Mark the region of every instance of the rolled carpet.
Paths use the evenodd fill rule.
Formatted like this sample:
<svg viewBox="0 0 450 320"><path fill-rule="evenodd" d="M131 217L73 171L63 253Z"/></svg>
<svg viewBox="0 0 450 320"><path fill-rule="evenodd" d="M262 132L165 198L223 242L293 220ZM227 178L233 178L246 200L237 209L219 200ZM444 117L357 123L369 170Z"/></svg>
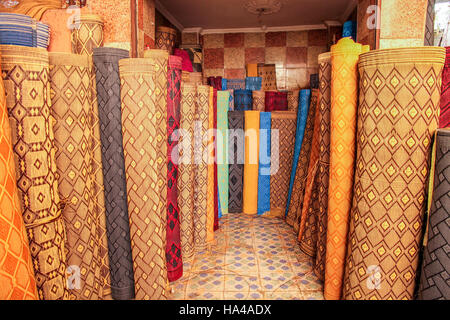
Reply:
<svg viewBox="0 0 450 320"><path fill-rule="evenodd" d="M253 91L252 94L253 107L252 109L256 111L264 111L265 109L265 92L263 91Z"/></svg>
<svg viewBox="0 0 450 320"><path fill-rule="evenodd" d="M50 73L49 75L52 107L50 111L54 120L54 141L56 150L55 154L59 195L64 203L62 214L66 228L67 240L66 245L68 273L81 278L69 278L69 300L97 300L103 298L103 280L100 273L101 262L99 254L100 249L99 226L99 218L95 207L93 183L94 177L90 168L93 160L93 154L89 148L92 132L88 119L91 113L92 106L89 94L90 77L91 69L88 57L69 53L49 53Z"/></svg>
<svg viewBox="0 0 450 320"><path fill-rule="evenodd" d="M177 34L177 33L175 29L163 26L158 26L156 30L155 43L156 48L159 49L166 50L171 55L175 46L175 45Z"/></svg>
<svg viewBox="0 0 450 320"><path fill-rule="evenodd" d="M330 159L327 237L326 267L324 295L327 300L340 299L342 291L342 287L349 218L350 214L354 173L356 130L356 117L358 96L357 65L360 54L369 50L369 47L358 44L349 38L343 38L331 48L332 74L331 108Z"/></svg>
<svg viewBox="0 0 450 320"><path fill-rule="evenodd" d="M441 91L440 110L440 117L439 128L450 127L450 47L446 47L446 59L442 76L442 87Z"/></svg>
<svg viewBox="0 0 450 320"><path fill-rule="evenodd" d="M167 294L167 270L165 256L166 230L165 217L167 213L166 208L166 203L161 203L158 194L168 192L164 184L160 183L157 164L158 156L156 139L158 135L157 130L157 118L156 113L160 112L156 102L155 68L154 61L150 59L138 59L123 59L119 61L119 70L121 82L122 126L123 137L124 156L126 171L127 196L129 213L135 287L135 295L137 300L152 300L165 299ZM161 205L165 210L160 210Z"/></svg>
<svg viewBox="0 0 450 320"><path fill-rule="evenodd" d="M228 127L228 121L229 91L217 91L217 131L218 136L217 147L217 165L218 171L217 175L218 179L218 188L221 211L219 213L219 217L220 217L228 213L228 198L229 194L228 185L229 181L228 154L228 137L227 133Z"/></svg>
<svg viewBox="0 0 450 320"><path fill-rule="evenodd" d="M173 153L176 148L178 141L178 137L177 130L179 130L180 116L181 90L181 58L176 56L169 56L168 64L167 111L167 130L168 134L167 147L168 160L167 193L167 213L166 236L166 246L165 250L166 256L168 276L168 281L174 281L178 279L182 276L183 272L180 231L180 213L177 198L178 164L178 155Z"/></svg>
<svg viewBox="0 0 450 320"><path fill-rule="evenodd" d="M299 105L299 98L300 90L295 90L291 91L288 91L287 99L288 103L288 109L289 111L293 111L296 113L297 113Z"/></svg>
<svg viewBox="0 0 450 320"><path fill-rule="evenodd" d="M227 80L226 78L222 78L222 90L229 90L227 86Z"/></svg>
<svg viewBox="0 0 450 320"><path fill-rule="evenodd" d="M197 88L197 99L195 114L196 114L194 132L194 160L195 164L194 185L194 226L195 230L194 235L195 251L201 251L205 249L207 244L207 196L208 188L207 184L208 180L208 173L207 158L204 157L208 146L208 141L207 136L208 132L209 98L210 91L209 86L199 85Z"/></svg>
<svg viewBox="0 0 450 320"><path fill-rule="evenodd" d="M243 183L245 154L244 150L245 138L244 127L245 115L244 111L228 111L228 126L229 130L228 137L228 145L229 151L228 155L229 159L229 202L228 209L230 213L242 213L243 207Z"/></svg>
<svg viewBox="0 0 450 320"><path fill-rule="evenodd" d="M15 13L8 13L0 12L0 45L14 45L30 47L37 47L36 38L36 24L34 20L30 17L26 15Z"/></svg>
<svg viewBox="0 0 450 320"><path fill-rule="evenodd" d="M262 78L260 77L246 77L245 82L245 89L248 90L254 91L261 90L262 86Z"/></svg>
<svg viewBox="0 0 450 320"><path fill-rule="evenodd" d="M36 43L37 47L40 47L46 49L49 45L50 29L49 25L38 21L39 22L36 22L37 39Z"/></svg>
<svg viewBox="0 0 450 320"><path fill-rule="evenodd" d="M234 101L234 90L230 89L228 89L226 90L230 93L229 104L229 111L233 111L235 110Z"/></svg>
<svg viewBox="0 0 450 320"><path fill-rule="evenodd" d="M93 59L96 76L99 121L100 125L100 139L102 147L102 160L105 195L106 225L108 242L108 250L110 266L111 284L111 290L112 298L118 300L134 299L135 295L132 255L130 237L130 230L127 199L126 179L123 146L120 81L118 60L130 57L128 51L115 48L93 48Z"/></svg>
<svg viewBox="0 0 450 320"><path fill-rule="evenodd" d="M184 259L191 259L194 253L194 181L195 175L194 154L194 145L192 140L194 135L194 123L196 107L196 86L191 84L184 83L182 86L181 110L180 115L180 130L181 135L178 142L179 150L179 160L178 165L179 173L177 186L178 190L178 202L180 213L181 247Z"/></svg>
<svg viewBox="0 0 450 320"><path fill-rule="evenodd" d="M449 217L450 213L450 196L448 192L450 179L448 169L450 165L450 133L449 129L438 129L436 136L435 146L436 151L435 155L436 159L435 163L434 182L432 192L432 203L429 214L428 221L428 232L427 243L424 249L424 255L419 287L418 294L418 299L423 300L450 300L450 287L448 283L449 263L448 248L450 241Z"/></svg>
<svg viewBox="0 0 450 320"><path fill-rule="evenodd" d="M319 211L317 221L317 242L316 257L313 268L315 275L322 281L324 281L325 269L327 233L328 199L329 173L330 141L330 129L331 125L330 121L331 101L331 52L318 55L319 68L320 92L318 104L320 116L319 162L318 170L319 172L318 199Z"/></svg>
<svg viewBox="0 0 450 320"><path fill-rule="evenodd" d="M101 17L97 15L91 14L82 14L78 17L76 17L74 23L76 27L72 29L71 33L71 37L72 51L74 53L92 56L94 48L97 48L103 46L103 22Z"/></svg>
<svg viewBox="0 0 450 320"><path fill-rule="evenodd" d="M317 74L311 74L310 77L310 85L311 89L318 89L319 87L319 75Z"/></svg>
<svg viewBox="0 0 450 320"><path fill-rule="evenodd" d="M200 72L193 72L189 73L189 82L196 85L202 85L203 81L203 74Z"/></svg>
<svg viewBox="0 0 450 320"><path fill-rule="evenodd" d="M271 158L271 113L267 112L260 112L259 144L259 156L258 179L258 208L257 212L259 216L266 212L270 211L270 180L271 168L270 164Z"/></svg>
<svg viewBox="0 0 450 320"><path fill-rule="evenodd" d="M179 57L182 58L182 68L183 74L186 72L194 72L191 60L190 59L189 54L186 50L175 48L174 51L174 55Z"/></svg>
<svg viewBox="0 0 450 320"><path fill-rule="evenodd" d="M252 110L252 91L250 90L244 90L238 89L240 90L234 90L234 110L237 111L243 111Z"/></svg>
<svg viewBox="0 0 450 320"><path fill-rule="evenodd" d="M277 212L281 217L285 213L289 187L289 179L291 172L294 149L294 143L292 136L296 130L296 121L297 117L294 112L285 111L271 112L271 167L270 190L270 206L272 212Z"/></svg>
<svg viewBox="0 0 450 320"><path fill-rule="evenodd" d="M2 249L0 252L0 276L2 284L0 295L0 300L37 300L38 296L29 245L21 210L17 185L15 178L16 172L15 168L13 148L4 87L2 78L0 81L0 168L0 202L2 205L0 212L0 245Z"/></svg>
<svg viewBox="0 0 450 320"><path fill-rule="evenodd" d="M202 46L200 45L182 45L181 48L185 50L188 53L190 61L191 61L194 73L195 72L200 72L200 74L203 70L202 66L203 64L203 53Z"/></svg>
<svg viewBox="0 0 450 320"><path fill-rule="evenodd" d="M343 295L345 299L392 299L413 299L422 237L422 226L426 205L426 186L429 174L428 167L432 136L438 126L439 116L439 100L441 88L440 80L445 58L445 49L437 47L419 47L396 49L378 50L362 54L359 61L360 87L360 99L357 117L358 123L357 156L352 211L351 210ZM333 126L331 129L332 142L331 165L333 165ZM392 95L382 94L387 89ZM330 177L330 188L334 182Z"/></svg>
<svg viewBox="0 0 450 320"><path fill-rule="evenodd" d="M219 207L218 184L218 167L217 160L218 155L217 150L218 147L217 136L217 90L213 88L213 116L214 114L213 121L214 129L216 133L213 146L214 146L215 161L214 162L214 231L219 230Z"/></svg>
<svg viewBox="0 0 450 320"><path fill-rule="evenodd" d="M22 214L29 242L39 299L48 300L67 299L69 295L67 290L66 273L66 256L65 251L66 233L63 219L61 215L55 159L55 148L53 142L53 128L51 124L50 111L51 102L50 93L48 52L44 49L1 45L2 75L5 87L8 88L6 99L10 124L19 199L21 203Z"/></svg>
<svg viewBox="0 0 450 320"><path fill-rule="evenodd" d="M208 77L207 80L207 84L213 87L217 90L222 90L222 77L220 76L216 77Z"/></svg>
<svg viewBox="0 0 450 320"><path fill-rule="evenodd" d="M246 68L247 72L247 77L258 77L258 65L256 64L247 64Z"/></svg>
<svg viewBox="0 0 450 320"><path fill-rule="evenodd" d="M288 109L287 93L285 92L271 91L266 91L265 94L265 110L266 112L277 111L287 111Z"/></svg>
<svg viewBox="0 0 450 320"><path fill-rule="evenodd" d="M311 99L311 89L300 90L299 101L299 106L297 111L296 120L296 127L295 144L293 158L291 167L290 180L289 184L286 208L286 221L289 225L293 226L296 214L297 203L291 207L291 200L292 194L294 190L294 184L297 173L297 169L299 161L300 154L304 140L305 128L306 128ZM298 190L295 198L298 198L300 193L302 193L303 188L298 185L299 189L295 189ZM297 184L302 181L298 180ZM298 177L301 178L300 174Z"/></svg>
<svg viewBox="0 0 450 320"><path fill-rule="evenodd" d="M248 214L257 214L258 204L258 179L259 157L259 138L260 116L260 111L245 111L245 161L244 166L243 189L243 213Z"/></svg>
<svg viewBox="0 0 450 320"><path fill-rule="evenodd" d="M209 97L208 104L209 102L208 113L208 161L207 166L208 164L207 196L207 243L211 243L214 239L214 232L215 202L215 196L216 192L215 185L215 172L214 168L215 166L214 129L214 91L213 87L209 87Z"/></svg>

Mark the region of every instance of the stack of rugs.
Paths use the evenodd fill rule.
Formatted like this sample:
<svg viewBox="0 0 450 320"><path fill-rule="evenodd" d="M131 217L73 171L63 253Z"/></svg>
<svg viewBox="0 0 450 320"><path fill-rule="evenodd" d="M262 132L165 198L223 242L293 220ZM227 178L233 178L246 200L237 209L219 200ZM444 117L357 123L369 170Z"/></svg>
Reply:
<svg viewBox="0 0 450 320"><path fill-rule="evenodd" d="M13 45L29 47L37 47L46 49L49 45L49 39L50 29L48 25L38 21L26 15L13 13L6 13L2 12L0 15L0 45Z"/></svg>

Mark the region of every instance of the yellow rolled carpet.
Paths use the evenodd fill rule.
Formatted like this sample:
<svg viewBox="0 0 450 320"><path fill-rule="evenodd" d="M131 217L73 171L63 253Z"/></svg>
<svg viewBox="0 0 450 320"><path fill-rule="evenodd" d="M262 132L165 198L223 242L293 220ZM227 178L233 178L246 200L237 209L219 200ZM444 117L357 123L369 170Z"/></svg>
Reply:
<svg viewBox="0 0 450 320"><path fill-rule="evenodd" d="M353 203L350 222L343 295L345 299L370 299L385 300L413 299L422 240L422 227L426 208L427 184L429 173L429 162L433 136L439 122L439 109L442 73L445 57L445 48L433 47L410 48L377 50L361 55L359 64L360 82L360 99L358 111L358 124L357 153Z"/></svg>
<svg viewBox="0 0 450 320"><path fill-rule="evenodd" d="M123 59L119 61L119 69L121 81L121 101L124 156L126 171L126 179L131 242L136 300L157 300L166 298L168 281L165 254L166 230L165 220L166 210L163 218L160 208L161 204L159 194L168 192L158 175L157 122L156 113L161 112L155 102L155 72L153 59Z"/></svg>
<svg viewBox="0 0 450 320"><path fill-rule="evenodd" d="M331 104L330 176L329 185L328 214L327 245L324 296L327 300L341 298L348 228L352 196L355 154L356 130L356 120L358 85L357 65L360 54L369 50L369 46L363 46L354 42L351 38L343 38L331 48L332 75Z"/></svg>
<svg viewBox="0 0 450 320"><path fill-rule="evenodd" d="M72 52L74 53L92 56L94 48L97 48L103 46L103 22L101 17L97 15L93 14L80 14L79 19L75 19L75 23L76 27L71 31L71 36Z"/></svg>
<svg viewBox="0 0 450 320"><path fill-rule="evenodd" d="M50 116L50 92L48 54L45 49L1 45L0 49L2 58L2 76L7 92L12 92L16 94L7 94L6 99L11 129L17 183L22 209L22 213L29 240L39 299L52 300L68 298L66 275L66 256L65 252L66 232L59 205L60 201L56 176L55 149L53 142L54 136Z"/></svg>
<svg viewBox="0 0 450 320"><path fill-rule="evenodd" d="M208 176L207 185L207 209L206 207L207 215L207 238L206 240L208 244L214 240L214 200L215 194L214 185L214 163L215 159L214 140L213 132L214 126L214 91L213 87L209 87L208 112L208 155L207 172Z"/></svg>
<svg viewBox="0 0 450 320"><path fill-rule="evenodd" d="M257 198L258 182L259 156L259 133L260 111L245 111L245 156L243 186L243 213L248 214L257 214L257 208L258 196Z"/></svg>
<svg viewBox="0 0 450 320"><path fill-rule="evenodd" d="M15 175L14 157L4 87L2 78L0 80L0 201L1 205L0 216L0 300L36 300L38 297L27 235L25 226L23 221Z"/></svg>

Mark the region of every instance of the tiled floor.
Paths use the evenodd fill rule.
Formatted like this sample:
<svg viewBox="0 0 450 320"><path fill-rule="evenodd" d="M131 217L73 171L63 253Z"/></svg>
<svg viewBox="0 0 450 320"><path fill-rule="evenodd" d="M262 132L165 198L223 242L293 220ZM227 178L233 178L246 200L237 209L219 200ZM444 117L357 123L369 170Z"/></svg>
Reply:
<svg viewBox="0 0 450 320"><path fill-rule="evenodd" d="M215 243L208 251L196 253L190 261L184 263L184 274L182 278L171 284L172 292L170 299L179 300L198 300L225 299L230 300L251 299L278 299L323 300L322 283L317 279L312 270L311 258L302 253L298 247L296 237L291 227L281 219L250 216L242 214L229 214L221 218L220 230L215 233Z"/></svg>

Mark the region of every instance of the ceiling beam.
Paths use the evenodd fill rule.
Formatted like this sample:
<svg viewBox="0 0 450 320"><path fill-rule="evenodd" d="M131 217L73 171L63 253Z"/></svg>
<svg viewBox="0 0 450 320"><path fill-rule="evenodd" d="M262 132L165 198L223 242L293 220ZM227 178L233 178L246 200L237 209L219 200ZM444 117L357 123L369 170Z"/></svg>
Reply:
<svg viewBox="0 0 450 320"><path fill-rule="evenodd" d="M159 0L155 0L155 8L168 20L176 27L177 27L182 33L185 28L184 27L168 10L163 6Z"/></svg>

